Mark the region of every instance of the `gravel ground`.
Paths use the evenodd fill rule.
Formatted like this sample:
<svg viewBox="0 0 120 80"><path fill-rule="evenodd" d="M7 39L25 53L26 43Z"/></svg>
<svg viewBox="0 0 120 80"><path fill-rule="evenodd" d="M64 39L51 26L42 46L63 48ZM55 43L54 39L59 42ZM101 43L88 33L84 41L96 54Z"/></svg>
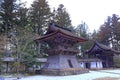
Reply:
<svg viewBox="0 0 120 80"><path fill-rule="evenodd" d="M23 77L20 79L19 80L120 80L120 69L116 69L118 70L103 70L95 71L91 71L88 73L76 75L64 76L51 76L39 75L31 76ZM18 80L17 78L5 78L5 80Z"/></svg>
<svg viewBox="0 0 120 80"><path fill-rule="evenodd" d="M93 80L119 80L120 78L112 77L105 77L103 78L98 78Z"/></svg>

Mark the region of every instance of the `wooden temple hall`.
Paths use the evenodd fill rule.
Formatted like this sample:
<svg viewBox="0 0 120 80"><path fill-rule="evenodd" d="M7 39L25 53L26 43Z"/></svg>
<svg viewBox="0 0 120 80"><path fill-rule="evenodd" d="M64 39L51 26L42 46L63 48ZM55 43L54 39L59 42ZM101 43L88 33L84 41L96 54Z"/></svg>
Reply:
<svg viewBox="0 0 120 80"><path fill-rule="evenodd" d="M94 69L110 68L114 68L115 67L113 58L115 54L118 55L120 54L120 51L117 51L113 49L108 46L101 44L96 41L95 43L94 41L93 47L92 45L91 49L88 50L84 53L88 55L88 59L82 59L78 61L82 64L81 66L85 68Z"/></svg>
<svg viewBox="0 0 120 80"><path fill-rule="evenodd" d="M53 24L50 24L47 31L45 35L41 37L39 37L36 39L34 40L38 43L47 43L49 45L49 49L47 50L46 51L49 56L48 55L47 61L44 66L41 70L41 74L56 75L71 75L83 73L88 72L88 70L83 68L81 68L75 55L78 53L79 53L79 51L73 47L76 44L80 42L84 42L88 40L75 36L71 31L71 30L61 27L58 26Z"/></svg>

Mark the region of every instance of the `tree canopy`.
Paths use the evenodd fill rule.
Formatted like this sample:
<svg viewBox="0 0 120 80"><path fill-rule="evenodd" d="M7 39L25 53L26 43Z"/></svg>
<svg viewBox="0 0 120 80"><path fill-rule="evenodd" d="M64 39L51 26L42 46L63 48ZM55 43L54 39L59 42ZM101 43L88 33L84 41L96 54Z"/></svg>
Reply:
<svg viewBox="0 0 120 80"><path fill-rule="evenodd" d="M103 43L107 45L113 44L112 45L112 47L117 50L119 50L119 48L118 48L120 44L120 23L119 19L120 19L118 15L114 14L113 15L108 17L106 21L105 21L103 25L101 25L100 29L97 34L97 40L98 40Z"/></svg>
<svg viewBox="0 0 120 80"><path fill-rule="evenodd" d="M53 19L56 24L62 27L67 28L71 28L72 24L71 23L70 15L69 14L66 10L66 9L63 4L60 4L57 10L54 10L53 15L54 13Z"/></svg>
<svg viewBox="0 0 120 80"><path fill-rule="evenodd" d="M45 0L35 0L32 4L30 8L29 15L29 19L30 17L31 25L34 33L35 32L36 34L43 35L46 29L46 27L47 27L49 22L51 18L51 12L47 1Z"/></svg>

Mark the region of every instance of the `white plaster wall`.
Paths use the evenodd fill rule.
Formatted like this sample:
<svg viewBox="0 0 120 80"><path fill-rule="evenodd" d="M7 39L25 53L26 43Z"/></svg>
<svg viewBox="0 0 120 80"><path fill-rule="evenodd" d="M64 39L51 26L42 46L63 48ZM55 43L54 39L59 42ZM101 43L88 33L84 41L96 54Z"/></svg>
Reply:
<svg viewBox="0 0 120 80"><path fill-rule="evenodd" d="M97 62L90 62L90 68L97 68L96 63Z"/></svg>
<svg viewBox="0 0 120 80"><path fill-rule="evenodd" d="M90 68L96 68L100 69L103 68L102 62L100 61L96 61L98 62L90 62Z"/></svg>
<svg viewBox="0 0 120 80"><path fill-rule="evenodd" d="M99 62L100 68L103 68L102 62Z"/></svg>
<svg viewBox="0 0 120 80"><path fill-rule="evenodd" d="M100 62L96 62L97 63L97 67L99 70L100 66Z"/></svg>
<svg viewBox="0 0 120 80"><path fill-rule="evenodd" d="M80 64L80 68L85 68L85 63L83 62L78 63Z"/></svg>
<svg viewBox="0 0 120 80"><path fill-rule="evenodd" d="M103 62L99 61L97 63L97 68L99 69L103 68L102 63Z"/></svg>

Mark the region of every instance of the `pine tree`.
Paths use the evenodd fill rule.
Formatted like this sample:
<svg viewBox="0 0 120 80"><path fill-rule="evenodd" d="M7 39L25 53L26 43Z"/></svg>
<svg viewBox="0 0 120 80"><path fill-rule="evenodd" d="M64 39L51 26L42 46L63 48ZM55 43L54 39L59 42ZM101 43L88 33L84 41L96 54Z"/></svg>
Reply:
<svg viewBox="0 0 120 80"><path fill-rule="evenodd" d="M84 22L83 22L80 24L75 28L76 34L77 35L80 37L88 38L88 33L87 35L88 31L88 25Z"/></svg>
<svg viewBox="0 0 120 80"><path fill-rule="evenodd" d="M18 6L16 2L18 0L1 0L0 7L0 32L6 33L4 32L8 33L8 31L12 28L13 28L16 15L16 13Z"/></svg>
<svg viewBox="0 0 120 80"><path fill-rule="evenodd" d="M90 48L93 43L91 39L90 40L90 36L88 32L88 27L86 23L84 22L82 22L82 23L78 25L75 29L75 32L78 37L82 37L89 40L90 41L86 41L88 42L78 44L78 46L77 46L80 50L81 51L81 55L80 56L84 57L82 56L86 57L86 55L84 53L86 50Z"/></svg>
<svg viewBox="0 0 120 80"><path fill-rule="evenodd" d="M30 11L30 19L32 24L32 28L35 33L40 35L44 35L42 34L44 33L47 26L49 22L51 14L49 6L47 1L45 0L35 0L31 6Z"/></svg>
<svg viewBox="0 0 120 80"><path fill-rule="evenodd" d="M55 11L54 9L54 18L53 19L55 23L56 24L62 27L66 28L70 28L71 26L71 22L70 17L67 11L66 10L66 9L63 4L60 4L57 10Z"/></svg>
<svg viewBox="0 0 120 80"><path fill-rule="evenodd" d="M20 27L24 28L30 24L30 22L28 18L28 9L26 7L22 6L21 5L17 12L17 16L16 23L18 27Z"/></svg>
<svg viewBox="0 0 120 80"><path fill-rule="evenodd" d="M120 19L118 15L114 14L113 13L112 17L109 16L105 22L100 28L100 29L98 33L98 40L103 43L107 45L112 44L112 47L117 50L120 50L119 46L120 44L119 45L120 40L119 42L120 38L119 35L120 37L120 23L119 19Z"/></svg>

